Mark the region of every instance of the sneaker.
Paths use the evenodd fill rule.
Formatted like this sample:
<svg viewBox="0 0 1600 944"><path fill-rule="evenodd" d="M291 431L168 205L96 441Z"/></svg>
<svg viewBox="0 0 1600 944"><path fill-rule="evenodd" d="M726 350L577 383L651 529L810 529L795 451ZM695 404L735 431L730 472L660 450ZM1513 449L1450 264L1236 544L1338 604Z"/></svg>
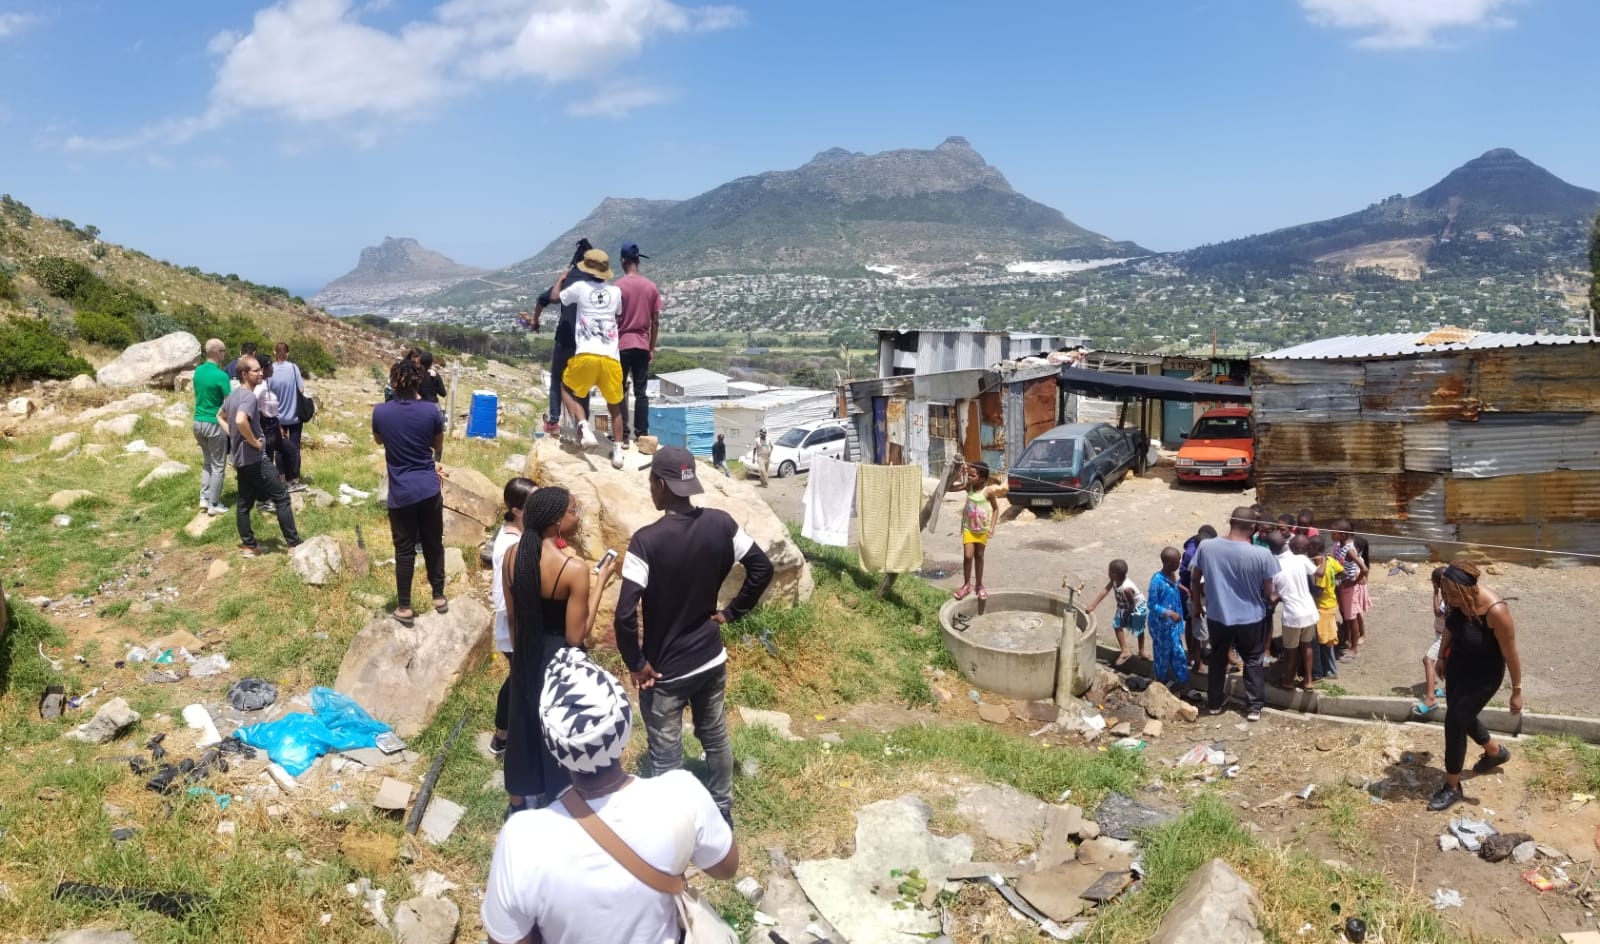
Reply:
<svg viewBox="0 0 1600 944"><path fill-rule="evenodd" d="M203 498L199 500L199 507L201 511L209 512L212 506L208 501Z"/></svg>
<svg viewBox="0 0 1600 944"><path fill-rule="evenodd" d="M1246 714L1246 721L1251 722L1258 722L1261 718L1261 711L1258 709L1251 709Z"/></svg>
<svg viewBox="0 0 1600 944"><path fill-rule="evenodd" d="M1453 788L1444 784L1430 799L1427 806L1428 810L1434 812L1441 812L1447 810L1464 799L1464 795L1459 788Z"/></svg>
<svg viewBox="0 0 1600 944"><path fill-rule="evenodd" d="M1205 714L1209 716L1218 716L1222 715L1227 711L1226 706L1219 706L1217 707L1207 707L1205 710Z"/></svg>
<svg viewBox="0 0 1600 944"><path fill-rule="evenodd" d="M291 493L308 491L308 487L301 481L296 481L288 484L286 491Z"/></svg>
<svg viewBox="0 0 1600 944"><path fill-rule="evenodd" d="M257 558L260 554L259 549L251 545L241 545L240 550L241 556L247 558Z"/></svg>
<svg viewBox="0 0 1600 944"><path fill-rule="evenodd" d="M1486 755L1482 756L1473 766L1474 773L1486 774L1507 763L1511 758L1511 753L1508 748L1502 745L1499 754L1493 757Z"/></svg>
<svg viewBox="0 0 1600 944"><path fill-rule="evenodd" d="M597 440L591 426L586 420L578 424L579 439L582 446L587 448L597 446Z"/></svg>
<svg viewBox="0 0 1600 944"><path fill-rule="evenodd" d="M623 444L619 443L613 443L611 458L611 464L614 469L620 470L624 468Z"/></svg>
<svg viewBox="0 0 1600 944"><path fill-rule="evenodd" d="M217 516L225 514L229 511L228 507L219 503L210 506L206 508L207 514L211 516Z"/></svg>

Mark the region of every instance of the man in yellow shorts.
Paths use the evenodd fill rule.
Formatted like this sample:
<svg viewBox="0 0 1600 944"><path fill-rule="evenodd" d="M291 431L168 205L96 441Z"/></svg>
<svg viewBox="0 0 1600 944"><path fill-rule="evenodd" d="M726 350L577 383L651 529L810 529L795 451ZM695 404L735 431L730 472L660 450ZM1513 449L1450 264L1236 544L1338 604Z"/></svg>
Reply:
<svg viewBox="0 0 1600 944"><path fill-rule="evenodd" d="M578 435L582 447L594 447L597 442L588 414L587 404L591 390L598 388L608 407L612 466L620 470L624 465L622 440L624 393L622 369L619 352L618 318L621 308L621 291L609 282L613 275L607 254L603 250L589 249L582 260L556 283L553 293L559 295L562 305L575 305L575 353L567 363L562 378L563 409L578 420Z"/></svg>

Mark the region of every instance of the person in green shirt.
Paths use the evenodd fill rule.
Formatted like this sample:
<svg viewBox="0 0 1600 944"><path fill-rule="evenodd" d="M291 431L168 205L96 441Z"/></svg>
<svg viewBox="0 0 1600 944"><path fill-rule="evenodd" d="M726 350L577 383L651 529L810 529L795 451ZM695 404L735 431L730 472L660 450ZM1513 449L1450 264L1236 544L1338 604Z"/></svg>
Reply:
<svg viewBox="0 0 1600 944"><path fill-rule="evenodd" d="M195 408L193 416L193 434L202 452L203 460L201 477L200 508L211 516L220 515L228 509L220 503L225 477L228 446L228 434L217 421L217 415L231 388L229 377L219 364L227 349L221 339L208 339L204 346L205 360L195 368L192 385L195 397Z"/></svg>

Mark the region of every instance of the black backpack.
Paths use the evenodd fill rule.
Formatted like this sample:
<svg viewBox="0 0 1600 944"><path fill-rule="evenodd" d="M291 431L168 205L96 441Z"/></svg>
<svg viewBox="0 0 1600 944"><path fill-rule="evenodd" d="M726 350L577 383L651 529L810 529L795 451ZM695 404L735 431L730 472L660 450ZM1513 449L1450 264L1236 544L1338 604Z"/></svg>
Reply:
<svg viewBox="0 0 1600 944"><path fill-rule="evenodd" d="M298 390L296 419L302 424L309 422L314 418L316 411L314 399L302 389Z"/></svg>

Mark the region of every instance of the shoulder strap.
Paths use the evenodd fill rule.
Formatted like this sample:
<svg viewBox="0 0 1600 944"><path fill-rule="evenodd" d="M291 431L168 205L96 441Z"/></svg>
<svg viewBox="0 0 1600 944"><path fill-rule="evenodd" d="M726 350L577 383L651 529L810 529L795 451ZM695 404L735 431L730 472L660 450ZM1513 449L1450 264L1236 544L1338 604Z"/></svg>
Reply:
<svg viewBox="0 0 1600 944"><path fill-rule="evenodd" d="M570 556L566 556L551 586L552 594L558 588L561 578L564 573L566 567L575 559ZM547 599L557 599L553 596Z"/></svg>
<svg viewBox="0 0 1600 944"><path fill-rule="evenodd" d="M561 796L563 805L585 831L609 855L642 883L660 893L671 895L683 894L688 885L683 877L671 875L655 868L640 857L598 817L576 790L568 789Z"/></svg>

